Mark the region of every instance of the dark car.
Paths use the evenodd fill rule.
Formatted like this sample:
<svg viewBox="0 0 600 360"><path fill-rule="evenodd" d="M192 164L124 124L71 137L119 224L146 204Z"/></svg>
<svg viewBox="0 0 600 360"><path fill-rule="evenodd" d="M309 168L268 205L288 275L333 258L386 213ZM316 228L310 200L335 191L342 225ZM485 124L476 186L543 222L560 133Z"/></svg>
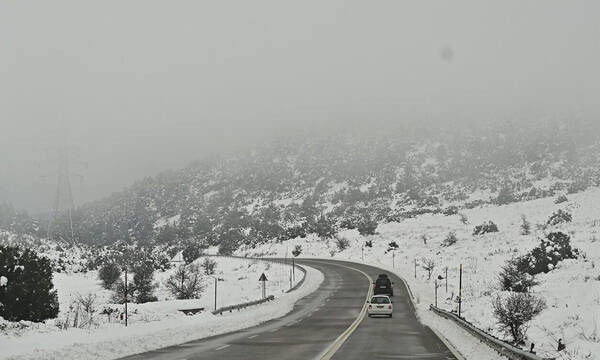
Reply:
<svg viewBox="0 0 600 360"><path fill-rule="evenodd" d="M380 274L374 283L373 294L376 295L384 295L393 296L393 284L387 275L388 274Z"/></svg>

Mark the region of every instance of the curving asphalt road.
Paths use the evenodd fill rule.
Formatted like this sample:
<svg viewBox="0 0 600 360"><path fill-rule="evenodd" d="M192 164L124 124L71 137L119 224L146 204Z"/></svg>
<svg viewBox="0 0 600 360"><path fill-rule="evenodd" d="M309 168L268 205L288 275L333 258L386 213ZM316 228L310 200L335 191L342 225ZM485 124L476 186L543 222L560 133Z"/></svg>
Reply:
<svg viewBox="0 0 600 360"><path fill-rule="evenodd" d="M164 359L168 360L217 359L258 359L263 360L268 359L289 360L330 358L335 359L456 359L440 339L430 329L417 322L407 291L398 277L390 276L395 283L394 318L364 318L361 323L355 322L361 314L370 285L365 273L374 279L383 270L370 266L347 262L328 260L300 260L296 262L318 269L325 275L325 279L317 291L299 301L292 312L285 316L245 330L198 340L128 357L123 359ZM329 349L354 323L358 325L341 346L334 353Z"/></svg>

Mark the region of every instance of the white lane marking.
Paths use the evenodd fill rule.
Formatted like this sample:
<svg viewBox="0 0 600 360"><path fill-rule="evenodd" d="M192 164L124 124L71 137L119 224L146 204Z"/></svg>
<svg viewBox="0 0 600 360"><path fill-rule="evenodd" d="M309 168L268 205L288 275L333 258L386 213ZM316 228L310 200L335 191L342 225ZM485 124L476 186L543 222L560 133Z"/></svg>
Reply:
<svg viewBox="0 0 600 360"><path fill-rule="evenodd" d="M251 335L253 336L249 336L248 339L252 339L257 337L260 335Z"/></svg>
<svg viewBox="0 0 600 360"><path fill-rule="evenodd" d="M226 348L230 346L229 344L225 345L224 345L215 349L215 351L218 351Z"/></svg>
<svg viewBox="0 0 600 360"><path fill-rule="evenodd" d="M272 329L274 330L268 331L272 333L277 331L281 329L278 328L276 329Z"/></svg>

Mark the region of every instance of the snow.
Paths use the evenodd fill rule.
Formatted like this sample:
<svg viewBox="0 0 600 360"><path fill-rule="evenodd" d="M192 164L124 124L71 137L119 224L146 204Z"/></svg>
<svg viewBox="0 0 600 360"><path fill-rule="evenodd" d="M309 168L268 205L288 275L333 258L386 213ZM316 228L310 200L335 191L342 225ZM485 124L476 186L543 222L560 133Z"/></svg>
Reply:
<svg viewBox="0 0 600 360"><path fill-rule="evenodd" d="M106 315L99 315L100 325L90 329L70 328L66 330L59 330L52 319L43 324L25 323L20 331L5 332L0 335L1 358L20 359L105 359L116 358L254 326L274 318L280 317L292 310L296 301L316 290L323 279L323 274L311 268L307 268L306 280L300 288L290 293L284 293L289 287L289 266L253 260L232 258L213 258L218 261L217 270L219 307L257 299L261 296L258 278L263 271L268 275L267 294L276 296L274 301L229 314L218 316L206 311L194 316L185 316L179 309L203 307L210 311L214 305L213 278L208 278L209 285L199 300L169 300L143 304L129 304L130 317L128 328L117 318L108 323ZM99 309L101 304L123 310L123 305L108 304L111 292L101 289L93 271L87 274L55 274L54 283L58 291L62 311L67 309L74 296L88 292L97 294ZM157 294L159 299L169 296L164 288L159 287ZM159 283L169 277L167 272L156 276Z"/></svg>
<svg viewBox="0 0 600 360"><path fill-rule="evenodd" d="M0 287L2 287L7 286L8 282L8 279L4 276L0 276Z"/></svg>
<svg viewBox="0 0 600 360"><path fill-rule="evenodd" d="M380 234L367 237L360 236L355 230L342 231L339 235L349 239L351 247L340 252L333 240L321 240L313 234L304 239L293 239L280 244L266 244L247 252L274 256L284 256L286 248L292 248L296 245L302 245L302 257L322 258L324 254L333 254L331 258L357 261L379 266L395 272L406 279L418 300L417 313L421 320L443 334L465 355L485 351L477 356L466 357L492 359L495 353L476 346L479 342L472 337L458 336L462 330L446 320L437 318L428 310L429 304L434 303L434 279L448 267L448 292L446 293L444 280L438 290L438 303L440 307L450 310L456 307L455 301L458 290L458 266L463 263L463 294L462 315L480 328L502 338L507 337L499 332L491 309L491 298L500 293L497 277L507 258L532 250L549 231L562 231L571 235L571 244L586 254L579 259L563 261L547 274L540 274L535 279L541 283L533 288L534 292L546 300L547 308L531 322L527 340L535 342L538 355L553 357L561 356L554 351L560 337L568 346L562 356L572 359L591 359L600 354L600 335L597 327L600 322L600 268L595 265L600 263L600 188L592 188L584 192L569 195L569 202L554 205L554 197L500 206L491 205L459 211L467 216L469 222L466 226L461 223L458 215L448 216L427 214L397 223L380 224L377 230ZM573 214L573 222L543 229L541 227L552 213L560 208ZM472 235L473 227L490 220L497 224L500 232L476 236ZM430 280L420 264L423 258L435 259L436 267ZM527 236L520 235L521 215L525 215L532 226L532 234ZM459 240L455 245L448 247L439 246L450 231L454 231ZM391 240L401 245L395 253L394 265L392 269L392 253L385 253ZM366 239L373 240L373 248L364 247L364 259L362 249ZM427 235L427 244L423 244L422 235ZM415 259L418 265L415 279Z"/></svg>

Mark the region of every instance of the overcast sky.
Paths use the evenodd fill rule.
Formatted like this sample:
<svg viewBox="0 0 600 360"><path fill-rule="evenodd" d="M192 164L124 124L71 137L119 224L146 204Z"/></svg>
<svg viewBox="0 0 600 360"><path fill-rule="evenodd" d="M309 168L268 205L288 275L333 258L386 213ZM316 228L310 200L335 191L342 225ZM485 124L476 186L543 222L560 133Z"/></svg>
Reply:
<svg viewBox="0 0 600 360"><path fill-rule="evenodd" d="M69 140L89 168L72 167L85 176L83 183L74 182L76 202L98 198L131 184L134 180L171 168L179 168L202 156L245 146L276 133L329 121L370 121L397 122L420 116L448 122L461 117L481 118L555 112L597 114L600 91L600 1L357 1L353 0L285 1L132 1L0 1L0 201L11 201L16 207L36 211L50 209L56 178L39 179L55 167L46 155L59 140L60 122L66 124Z"/></svg>

